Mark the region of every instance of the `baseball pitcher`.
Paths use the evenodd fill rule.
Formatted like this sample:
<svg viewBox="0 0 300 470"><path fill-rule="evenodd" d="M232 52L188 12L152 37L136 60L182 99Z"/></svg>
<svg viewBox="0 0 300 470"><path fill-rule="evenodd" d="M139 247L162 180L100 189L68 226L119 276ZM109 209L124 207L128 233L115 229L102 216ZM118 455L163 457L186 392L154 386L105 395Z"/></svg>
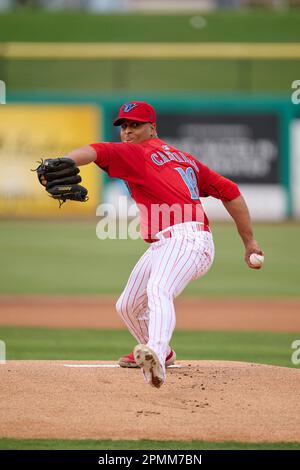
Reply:
<svg viewBox="0 0 300 470"><path fill-rule="evenodd" d="M81 184L78 166L93 162L110 176L124 180L140 210L141 234L149 247L133 269L126 286L116 305L117 311L138 343L133 352L119 359L120 367L140 367L146 382L159 389L166 379L166 367L175 363L176 353L169 346L175 326L174 298L180 294L189 282L202 276L210 269L214 258L214 244L208 220L199 198L211 196L220 200L234 220L245 247L245 261L250 268L258 270L261 266L250 262L251 254L263 256L263 252L254 238L248 209L243 197L235 183L208 168L191 155L176 148L158 138L156 124L156 113L153 107L146 102L130 101L121 107L117 118L113 124L120 127L121 143L94 143L72 151L63 158L45 160L37 169L39 180L49 193L62 203L68 199L86 201L87 190Z"/></svg>

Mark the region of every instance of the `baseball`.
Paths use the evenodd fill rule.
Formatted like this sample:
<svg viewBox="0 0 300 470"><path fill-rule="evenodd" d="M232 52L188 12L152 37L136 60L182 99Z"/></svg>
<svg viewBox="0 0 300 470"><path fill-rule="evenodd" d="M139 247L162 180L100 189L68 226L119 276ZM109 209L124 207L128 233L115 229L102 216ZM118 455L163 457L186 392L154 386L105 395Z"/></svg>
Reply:
<svg viewBox="0 0 300 470"><path fill-rule="evenodd" d="M265 256L261 255L255 253L252 253L249 258L250 262L253 266L257 267L262 265L264 261L264 257Z"/></svg>

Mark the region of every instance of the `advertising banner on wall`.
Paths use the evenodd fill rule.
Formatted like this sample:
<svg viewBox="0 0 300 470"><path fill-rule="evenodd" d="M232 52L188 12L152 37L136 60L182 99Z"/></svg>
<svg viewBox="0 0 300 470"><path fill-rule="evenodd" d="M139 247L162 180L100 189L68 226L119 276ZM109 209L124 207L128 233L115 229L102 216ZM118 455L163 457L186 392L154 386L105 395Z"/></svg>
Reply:
<svg viewBox="0 0 300 470"><path fill-rule="evenodd" d="M282 163L284 156L281 154L283 150L280 122L281 117L278 112L246 111L236 113L228 113L224 112L212 113L206 112L190 113L176 112L160 113L158 123L159 135L163 140L190 153L210 168L237 183L246 199L251 214L254 219L269 220L279 220L285 218L287 214L287 193L283 183ZM210 217L223 219L230 218L220 203L212 198L205 198L204 205Z"/></svg>
<svg viewBox="0 0 300 470"><path fill-rule="evenodd" d="M292 177L292 184L294 207L294 212L293 214L296 219L300 220L300 119L295 119L292 125L291 133L292 137L292 150L291 154L292 158L292 165L291 163L292 171L291 170Z"/></svg>
<svg viewBox="0 0 300 470"><path fill-rule="evenodd" d="M280 175L279 166L280 150L279 117L275 114L205 114L195 114L169 113L159 115L159 133L161 138L172 145L192 154L203 163L215 171L239 183L250 184L280 184Z"/></svg>
<svg viewBox="0 0 300 470"><path fill-rule="evenodd" d="M51 198L39 183L35 172L29 170L37 167L41 158L55 158L64 155L71 150L99 140L99 134L101 111L98 107L87 105L39 104L13 104L0 107L0 216L36 216L59 215L58 208L58 201ZM70 201L63 205L63 215L82 215L95 214L96 206L98 204L101 176L95 165L88 165L80 168L80 173L84 186L89 190L89 200L85 203Z"/></svg>
<svg viewBox="0 0 300 470"><path fill-rule="evenodd" d="M285 218L287 214L287 192L283 182L283 150L281 121L282 117L279 111L267 112L259 110L240 110L236 113L228 112L223 110L212 112L207 110L190 112L182 111L182 103L177 110L159 111L157 125L159 137L173 146L191 154L213 170L238 183L247 201L251 214L255 219L270 220L277 220ZM229 217L222 204L213 198L205 198L203 202L209 216L214 218L225 219ZM118 130L114 130L113 140L119 140ZM126 191L121 185L122 193Z"/></svg>

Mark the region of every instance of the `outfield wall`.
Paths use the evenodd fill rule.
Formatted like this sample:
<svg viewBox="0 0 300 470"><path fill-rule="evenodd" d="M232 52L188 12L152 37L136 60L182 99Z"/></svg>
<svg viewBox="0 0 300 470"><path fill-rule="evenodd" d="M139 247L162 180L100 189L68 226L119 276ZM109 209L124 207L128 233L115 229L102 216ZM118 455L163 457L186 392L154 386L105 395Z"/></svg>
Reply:
<svg viewBox="0 0 300 470"><path fill-rule="evenodd" d="M296 219L300 219L300 119L298 119L293 121L291 130L292 148L292 169L291 173L292 177L291 182L292 192L292 196L294 207L293 214Z"/></svg>
<svg viewBox="0 0 300 470"><path fill-rule="evenodd" d="M202 162L214 170L237 182L246 198L253 218L257 220L283 220L292 216L300 218L299 172L294 169L297 161L294 156L299 146L293 142L299 141L299 127L291 126L300 111L289 99L269 97L208 97L194 96L154 97L144 95L136 98L150 101L157 108L159 136L169 143L191 153ZM110 125L121 104L131 97L125 95L112 97L92 96L29 94L16 94L8 97L6 105L0 107L0 217L57 215L57 205L42 192L35 174L29 171L41 157L51 157L64 154L69 150L94 141L119 141L118 130ZM91 165L81 169L84 182L89 189L90 201L86 204L70 203L64 207L64 215L95 215L97 205L102 201L116 204L120 195L129 196L126 186L120 181L110 179L104 174L100 177L97 169ZM224 219L228 217L223 205L211 198L205 198L204 205L211 219Z"/></svg>
<svg viewBox="0 0 300 470"><path fill-rule="evenodd" d="M0 215L4 217L37 217L51 215L57 215L58 201L53 201L41 187L37 180L37 176L33 169L37 168L42 158L52 158L67 153L70 148L80 147L84 141L89 142L97 140L102 137L99 133L101 114L99 107L88 105L79 105L59 103L21 103L0 106ZM64 215L94 215L99 199L99 187L101 179L97 176L91 165L81 168L81 175L89 192L89 201L85 204L77 204L73 202L64 206Z"/></svg>

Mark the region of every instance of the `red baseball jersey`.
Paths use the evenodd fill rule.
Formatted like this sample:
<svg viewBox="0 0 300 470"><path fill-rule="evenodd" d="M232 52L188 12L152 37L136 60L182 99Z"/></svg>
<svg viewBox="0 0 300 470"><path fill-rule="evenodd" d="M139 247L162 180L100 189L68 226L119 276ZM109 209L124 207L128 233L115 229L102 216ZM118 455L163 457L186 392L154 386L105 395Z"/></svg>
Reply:
<svg viewBox="0 0 300 470"><path fill-rule="evenodd" d="M201 163L194 157L171 146L157 137L138 144L130 143L95 143L90 145L97 151L97 158L95 162L100 168L107 172L110 177L120 178L126 182L132 197L139 207L141 220L141 234L145 241L150 242L155 241L155 233L175 224L190 221L198 221L208 225L208 220L199 198L210 196L226 201L233 200L241 194L235 183L213 171Z"/></svg>

